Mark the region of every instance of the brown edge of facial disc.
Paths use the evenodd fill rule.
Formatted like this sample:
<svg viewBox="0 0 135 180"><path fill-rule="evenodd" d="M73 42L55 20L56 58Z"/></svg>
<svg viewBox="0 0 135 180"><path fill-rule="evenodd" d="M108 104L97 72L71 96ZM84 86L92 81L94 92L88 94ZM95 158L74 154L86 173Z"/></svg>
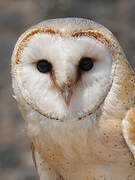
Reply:
<svg viewBox="0 0 135 180"><path fill-rule="evenodd" d="M97 30L88 29L84 31L85 30L79 30L81 31L76 30L70 31L72 32L67 32L63 33L63 32L57 29L52 28L43 26L44 27L39 26L32 29L30 29L27 31L20 37L19 41L20 41L16 49L15 56L15 61L13 63L15 67L18 63L19 65L19 60L20 52L26 47L27 47L28 42L29 42L33 35L38 33L51 34L55 35L57 34L64 38L65 37L67 37L67 35L73 37L80 37L82 36L93 37L102 43L106 45L112 49L112 56L114 55L113 50L113 48L112 48L114 45L103 33ZM33 106L33 110L34 109L40 113L48 118L55 120L59 120L59 119L52 117L51 117L48 115L46 115L41 112L35 107L35 109ZM78 120L80 120L84 117L86 117L86 112L83 117L78 117ZM93 108L90 113L89 111L87 114L90 115L93 113ZM30 105L31 103L26 101L28 105L29 104ZM99 108L102 103L102 102L98 105Z"/></svg>

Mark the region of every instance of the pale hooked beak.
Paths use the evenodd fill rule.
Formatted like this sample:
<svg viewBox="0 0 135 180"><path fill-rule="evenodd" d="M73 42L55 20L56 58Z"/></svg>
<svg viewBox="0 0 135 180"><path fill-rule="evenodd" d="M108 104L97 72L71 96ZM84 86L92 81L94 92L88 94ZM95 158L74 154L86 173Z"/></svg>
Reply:
<svg viewBox="0 0 135 180"><path fill-rule="evenodd" d="M65 102L67 105L68 106L69 106L71 99L72 93L71 88L70 88L66 86L65 86L62 92L62 96L64 97Z"/></svg>

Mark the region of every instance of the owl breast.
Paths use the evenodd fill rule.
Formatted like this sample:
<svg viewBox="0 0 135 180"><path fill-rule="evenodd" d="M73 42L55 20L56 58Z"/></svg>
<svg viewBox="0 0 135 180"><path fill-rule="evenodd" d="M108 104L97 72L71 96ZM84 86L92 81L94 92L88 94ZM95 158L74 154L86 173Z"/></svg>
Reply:
<svg viewBox="0 0 135 180"><path fill-rule="evenodd" d="M110 131L111 126L106 119L106 123L108 126L108 130L103 130L102 126L98 130L95 123L95 125L90 124L87 120L83 120L83 121L71 123L45 122L40 123L39 132L36 136L31 134L30 135L33 140L34 144L36 148L40 153L44 160L50 164L66 179L79 179L81 180L98 178L97 179L116 180L119 176L119 180L125 180L129 177L135 178L133 175L135 170L135 166L134 160L132 155L129 151L120 132L120 124L116 124L119 128L114 131ZM129 169L129 171L126 170Z"/></svg>

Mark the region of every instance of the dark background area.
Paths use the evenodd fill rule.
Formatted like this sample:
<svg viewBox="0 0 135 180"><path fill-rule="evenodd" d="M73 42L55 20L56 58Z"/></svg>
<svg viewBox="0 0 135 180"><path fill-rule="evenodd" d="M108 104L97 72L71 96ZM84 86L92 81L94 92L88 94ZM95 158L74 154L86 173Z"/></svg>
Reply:
<svg viewBox="0 0 135 180"><path fill-rule="evenodd" d="M12 96L11 80L10 73L10 62L11 56L15 43L17 39L26 29L35 24L46 19L62 17L84 17L89 18L102 24L111 30L115 35L118 39L125 52L128 59L134 68L135 66L135 0L129 0L131 1L123 0L0 0L0 180L37 180L36 174L32 160L31 151L31 144L29 140L26 135L24 121L21 116L15 101Z"/></svg>

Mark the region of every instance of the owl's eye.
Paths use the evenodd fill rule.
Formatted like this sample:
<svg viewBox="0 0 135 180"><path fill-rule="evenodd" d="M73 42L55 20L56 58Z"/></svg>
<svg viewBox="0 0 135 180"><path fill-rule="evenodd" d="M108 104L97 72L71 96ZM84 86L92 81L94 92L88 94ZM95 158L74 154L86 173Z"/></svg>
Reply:
<svg viewBox="0 0 135 180"><path fill-rule="evenodd" d="M47 73L52 71L52 65L46 60L39 60L37 64L37 68L39 72L43 73Z"/></svg>
<svg viewBox="0 0 135 180"><path fill-rule="evenodd" d="M79 66L79 70L86 71L87 71L91 70L94 64L92 59L87 57L83 58L80 60Z"/></svg>

